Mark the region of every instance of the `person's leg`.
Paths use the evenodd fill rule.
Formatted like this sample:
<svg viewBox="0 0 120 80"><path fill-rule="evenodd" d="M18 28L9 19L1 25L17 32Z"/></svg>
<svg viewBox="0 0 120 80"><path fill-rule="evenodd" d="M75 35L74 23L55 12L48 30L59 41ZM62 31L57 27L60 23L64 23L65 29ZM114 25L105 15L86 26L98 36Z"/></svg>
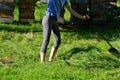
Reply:
<svg viewBox="0 0 120 80"><path fill-rule="evenodd" d="M57 51L57 49L56 49L53 47L52 47L49 58L48 62L49 60L49 62L53 61L53 59Z"/></svg>
<svg viewBox="0 0 120 80"><path fill-rule="evenodd" d="M52 22L54 22L54 26L52 26L52 33L54 37L55 40L54 45L51 50L50 56L49 57L49 61L52 61L56 53L59 46L61 42L60 35L60 33L57 23L56 19L55 21Z"/></svg>
<svg viewBox="0 0 120 80"><path fill-rule="evenodd" d="M40 57L40 62L43 63L45 62L45 52L42 52L41 50Z"/></svg>
<svg viewBox="0 0 120 80"><path fill-rule="evenodd" d="M45 59L45 55L47 47L47 46L49 42L51 31L50 21L50 17L47 15L45 16L44 17L42 21L43 29L43 42L41 48L40 57L41 63L44 63Z"/></svg>

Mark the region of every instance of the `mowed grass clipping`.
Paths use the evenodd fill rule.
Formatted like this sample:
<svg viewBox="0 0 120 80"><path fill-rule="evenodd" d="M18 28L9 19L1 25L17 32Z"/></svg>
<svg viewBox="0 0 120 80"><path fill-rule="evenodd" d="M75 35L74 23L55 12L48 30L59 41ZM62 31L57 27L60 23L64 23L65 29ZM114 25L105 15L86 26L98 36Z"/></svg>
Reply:
<svg viewBox="0 0 120 80"><path fill-rule="evenodd" d="M42 42L43 39L42 34L42 28L41 23L20 24L15 23L13 24L4 24L0 23L0 80L119 80L120 78L120 58L118 54L118 56L111 54L108 50L110 47L97 32L97 31L92 29L95 27L91 26L93 28L83 26L79 26L79 29L64 29L60 27L61 37L61 44L55 57L53 62L51 62L51 63L47 61L49 56L50 50L54 42L54 39L51 35L51 39L49 44L48 47L46 55L46 60L45 64L40 64L40 55L39 55ZM104 26L100 29L104 35L117 50L120 50L120 25L118 24L113 24L113 21L110 26ZM45 12L46 4L42 4L38 1L35 6L35 11L34 16L35 14L35 21L36 21L40 22ZM16 7L14 11L14 17L17 22L18 20L18 14L20 13L17 13L18 7ZM69 21L70 17L70 13L66 10L65 17L65 21Z"/></svg>
<svg viewBox="0 0 120 80"><path fill-rule="evenodd" d="M119 65L120 67L120 61L119 56L112 55L112 54L107 51L110 47L96 31L93 31L89 28L80 26L80 28L78 29L72 29L72 30L60 28L61 34L61 38L62 40L60 48L59 48L57 53L53 62L51 62L51 63L47 61L49 56L50 50L54 42L54 39L51 35L51 39L49 44L48 47L46 55L46 60L45 64L40 64L39 57L40 48L42 41L43 37L42 36L42 29L41 24L34 24L30 25L18 25L23 27L22 29L18 27L18 30L11 31L3 30L0 31L0 80L119 80L120 78L120 70ZM120 26L114 27L110 27L110 25L108 29L103 29L102 32L110 41L110 42L115 48L119 50L120 48L120 32L119 30ZM1 24L3 27L3 25L7 27L8 26L12 25L12 27L16 27L16 24ZM34 28L35 30L37 26L38 30L39 31L35 32L34 33ZM19 31L19 29L24 31L23 32ZM26 27L31 27L30 29Z"/></svg>

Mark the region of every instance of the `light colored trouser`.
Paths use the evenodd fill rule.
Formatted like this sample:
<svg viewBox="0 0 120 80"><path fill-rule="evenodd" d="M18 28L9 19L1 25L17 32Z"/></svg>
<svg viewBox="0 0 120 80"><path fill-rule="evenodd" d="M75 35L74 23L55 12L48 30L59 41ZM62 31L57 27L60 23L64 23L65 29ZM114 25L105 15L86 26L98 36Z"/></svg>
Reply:
<svg viewBox="0 0 120 80"><path fill-rule="evenodd" d="M45 53L50 40L51 31L53 35L55 40L54 43L53 47L56 49L58 48L61 42L60 33L57 22L57 19L55 17L47 15L46 14L43 18L42 22L43 28L43 42L41 47L41 51Z"/></svg>

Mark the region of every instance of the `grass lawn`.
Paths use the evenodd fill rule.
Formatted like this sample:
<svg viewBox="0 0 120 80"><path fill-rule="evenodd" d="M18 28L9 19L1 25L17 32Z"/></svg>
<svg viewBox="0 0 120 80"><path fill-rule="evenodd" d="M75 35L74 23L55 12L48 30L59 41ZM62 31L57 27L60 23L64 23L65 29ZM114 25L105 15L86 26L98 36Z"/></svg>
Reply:
<svg viewBox="0 0 120 80"><path fill-rule="evenodd" d="M40 64L39 59L39 54L40 48L42 41L42 31L41 24L34 24L27 26L28 25L4 24L0 24L0 26L10 26L14 27L18 26L16 31L11 31L1 30L0 33L0 80L119 80L120 78L120 67L119 69L120 63L120 59L117 57L108 52L108 50L110 47L99 35L95 30L95 32L90 29L86 27L82 27L82 25L80 29L68 30L70 29L64 29L60 28L61 33L62 43L59 49L55 58L54 62L51 63L47 62L50 50L51 46L52 48L53 42L54 40L52 36L51 37L50 44L49 44L46 56L46 63L44 64ZM111 27L107 29L109 30L103 29L102 33L110 40L110 42L115 48L120 49L120 26L115 27ZM34 32L32 31L38 28L38 32ZM25 27L22 30L21 27ZM23 32L20 31L24 30L23 31Z"/></svg>
<svg viewBox="0 0 120 80"><path fill-rule="evenodd" d="M20 24L6 24L0 23L0 80L119 80L120 78L120 55L116 56L107 51L110 47L97 32L93 30L87 26L79 26L79 29L64 29L60 27L61 37L62 40L60 48L59 48L57 53L53 62L47 62L50 51L50 50L53 44L54 40L52 36L51 37L50 43L49 43L46 55L46 60L45 64L40 64L39 57L40 48L42 41L43 37L42 36L42 28L41 23ZM99 27L97 26L99 29L110 42L116 49L120 50L120 25L118 24L114 24L112 23L111 25ZM41 17L38 18L37 16L40 16L44 14L39 12L37 9L35 13L37 15L35 20L41 20ZM66 17L65 17L69 22L69 17L65 13ZM41 5L44 6L46 5Z"/></svg>

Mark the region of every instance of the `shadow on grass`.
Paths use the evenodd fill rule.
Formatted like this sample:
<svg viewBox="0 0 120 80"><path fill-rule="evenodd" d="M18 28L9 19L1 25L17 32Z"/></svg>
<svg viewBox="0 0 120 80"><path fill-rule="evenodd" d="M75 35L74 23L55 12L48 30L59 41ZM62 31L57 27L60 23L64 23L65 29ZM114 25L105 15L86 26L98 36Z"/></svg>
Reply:
<svg viewBox="0 0 120 80"><path fill-rule="evenodd" d="M73 33L80 35L81 38L84 39L92 39L90 38L95 39L101 40L102 39L103 39L99 33L98 34L98 30L97 32L98 29L100 33L101 32L109 41L112 41L120 38L120 25L118 24L112 24L110 25L94 25L96 26L90 25L76 25L79 27L76 28L75 26L68 28L70 27L66 28L64 29L66 30L60 30L63 32L69 32L67 33L71 32L75 32ZM97 27L97 30L96 29Z"/></svg>
<svg viewBox="0 0 120 80"><path fill-rule="evenodd" d="M65 60L64 61L67 66L80 67L87 69L96 68L104 68L108 69L115 68L119 68L120 64L120 60L119 59L115 59L109 56L107 56L103 54L102 53L99 49L94 46L90 46L86 49L78 48L77 47L73 48L70 50L66 52L65 53L65 54L60 55L57 57L61 60ZM74 55L77 55L78 54L82 55L78 57L81 59L78 59L76 58L77 61L75 63L71 62L70 58L71 59ZM95 52L91 53L92 50L95 50ZM92 59L93 60L90 59L91 57ZM84 59L86 60L81 60ZM82 62L83 61L85 62Z"/></svg>
<svg viewBox="0 0 120 80"><path fill-rule="evenodd" d="M27 23L13 22L15 23L0 23L0 30L3 30L11 32L21 32L19 33L32 32L30 31L35 32L42 32L41 25L40 23L29 23L25 22Z"/></svg>
<svg viewBox="0 0 120 80"><path fill-rule="evenodd" d="M92 25L86 24L88 25L72 25L72 27L69 26L71 26L69 22L68 22L66 23L64 24L66 25L59 25L59 27L63 26L65 26L61 28L64 28L59 30L62 32L75 32L73 33L77 34L81 36L81 38L86 39L92 38L96 38L96 37L94 36L98 36L97 39L98 38L101 39L100 35L99 35ZM0 24L0 30L12 31L19 32L32 32L30 31L35 32L42 32L42 27L40 26L42 26L40 22L30 23L32 24L26 23L22 23L16 22L12 24ZM119 23L115 24L117 23L112 23L109 25L96 25L96 28L102 33L106 36L107 36L108 39L111 40L120 38L120 27Z"/></svg>
<svg viewBox="0 0 120 80"><path fill-rule="evenodd" d="M67 65L71 66L71 64L66 60L70 60L70 57L71 59L73 55L79 54L83 55L81 54L88 54L88 52L94 49L98 51L99 52L101 52L97 47L93 46L88 46L88 48L86 49L80 48L76 48L78 47L73 48L70 50L66 52L64 53L66 54L59 55L58 58L65 61L67 64Z"/></svg>
<svg viewBox="0 0 120 80"><path fill-rule="evenodd" d="M86 54L93 49L97 50L97 51L101 52L97 47L93 46L88 46L88 48L86 49L78 48L76 47L72 49L69 51L65 52L65 54L63 55L59 55L58 57L64 60L69 60L73 55L78 54L81 52L84 52Z"/></svg>

